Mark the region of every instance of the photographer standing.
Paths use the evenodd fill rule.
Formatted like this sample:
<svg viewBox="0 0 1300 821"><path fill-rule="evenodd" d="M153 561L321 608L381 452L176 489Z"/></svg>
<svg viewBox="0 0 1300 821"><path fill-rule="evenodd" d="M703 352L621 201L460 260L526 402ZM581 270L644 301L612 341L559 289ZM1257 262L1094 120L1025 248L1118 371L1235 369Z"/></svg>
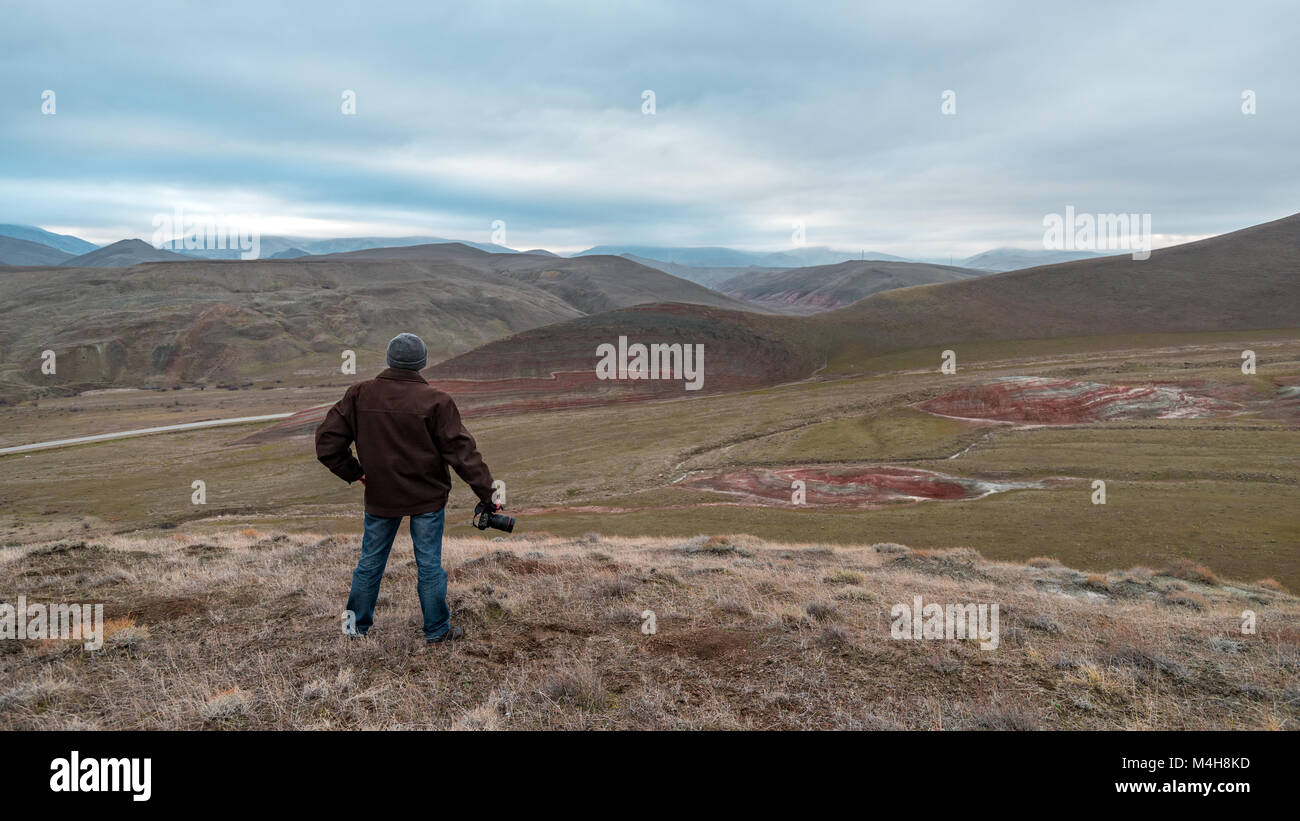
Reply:
<svg viewBox="0 0 1300 821"><path fill-rule="evenodd" d="M447 576L440 562L445 508L450 490L449 464L470 487L488 512L500 509L492 500L492 477L450 396L428 384L419 372L427 363L427 349L420 337L404 332L391 340L387 348L387 368L374 378L351 386L316 429L316 458L349 484L360 479L365 488L364 532L360 559L353 574L347 609L356 619L352 636L364 636L373 624L374 609L388 556L403 516L410 516L410 530L417 566L417 590L423 613L423 633L429 644L461 638L462 627L450 625L446 596ZM356 458L350 450L355 441Z"/></svg>

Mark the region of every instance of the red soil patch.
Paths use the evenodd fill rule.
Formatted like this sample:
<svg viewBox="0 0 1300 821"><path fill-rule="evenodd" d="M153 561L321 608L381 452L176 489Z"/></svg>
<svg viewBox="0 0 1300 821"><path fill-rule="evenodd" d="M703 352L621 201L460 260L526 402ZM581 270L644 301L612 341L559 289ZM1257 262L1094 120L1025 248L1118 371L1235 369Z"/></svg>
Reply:
<svg viewBox="0 0 1300 821"><path fill-rule="evenodd" d="M1198 418L1229 415L1244 410L1240 403L1214 396L1210 390L1200 386L1195 389L1174 384L1107 385L1099 383L1026 376L1002 378L988 384L964 388L918 404L918 408L935 414L959 418L1040 424L1073 424L1136 419Z"/></svg>
<svg viewBox="0 0 1300 821"><path fill-rule="evenodd" d="M808 468L777 469L755 468L701 477L684 482L682 486L742 496L763 504L792 505L793 482L804 481L807 506L849 506L870 508L891 504L907 504L922 501L976 499L993 493L1016 489L1044 487L1040 482L999 482L947 475L931 471L884 465L860 465Z"/></svg>
<svg viewBox="0 0 1300 821"><path fill-rule="evenodd" d="M1265 410L1261 412L1261 417L1285 421L1294 424L1300 424L1300 377L1281 377L1273 380L1276 393L1274 399Z"/></svg>

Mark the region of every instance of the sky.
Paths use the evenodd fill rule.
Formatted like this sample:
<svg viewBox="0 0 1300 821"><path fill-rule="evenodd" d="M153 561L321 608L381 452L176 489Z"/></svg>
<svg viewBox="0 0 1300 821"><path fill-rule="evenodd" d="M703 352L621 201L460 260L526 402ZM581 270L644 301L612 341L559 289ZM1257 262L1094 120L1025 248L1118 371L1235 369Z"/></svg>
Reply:
<svg viewBox="0 0 1300 821"><path fill-rule="evenodd" d="M804 243L920 257L964 256L999 246L1042 247L1044 216L1064 212L1150 214L1157 248L1300 212L1300 96L1297 63L1300 3L948 3L582 2L198 3L72 2L19 4L5 0L0 41L0 223L31 224L103 243L127 237L150 238L156 214L242 216L265 233L315 237L430 235L485 242L504 224L504 245L572 252L597 244L714 245L773 251ZM355 94L355 114L343 113L345 92ZM1253 93L1255 114L1242 113L1246 91Z"/></svg>

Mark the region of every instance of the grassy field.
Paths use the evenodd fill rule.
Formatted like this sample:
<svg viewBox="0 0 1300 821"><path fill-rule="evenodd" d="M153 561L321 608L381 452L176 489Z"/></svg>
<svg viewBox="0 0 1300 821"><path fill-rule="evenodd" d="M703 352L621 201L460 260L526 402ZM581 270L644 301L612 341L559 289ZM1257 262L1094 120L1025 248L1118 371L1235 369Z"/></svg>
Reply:
<svg viewBox="0 0 1300 821"><path fill-rule="evenodd" d="M53 639L0 642L0 729L424 729L1294 729L1300 725L1300 600L1271 584L1230 583L1189 562L1090 576L1043 557L1025 565L991 562L968 550L920 551L892 544L842 547L768 542L745 536L666 538L450 538L445 545L453 619L467 628L463 641L427 648L422 640L410 540L401 534L388 566L373 630L361 641L341 636L339 617L358 550L357 538L243 527L36 544L0 550L0 585L36 601L103 603L103 647ZM892 634L891 609L918 596L928 603L997 605L996 641L903 639ZM1242 612L1256 614L1255 633L1242 634Z"/></svg>
<svg viewBox="0 0 1300 821"><path fill-rule="evenodd" d="M1300 590L1300 434L1294 424L1261 418L1252 412L1226 418L1150 420L1031 429L973 424L923 413L910 406L956 387L1020 373L1108 382L1185 381L1243 386L1262 400L1271 395L1272 379L1300 375L1300 343L1286 331L1253 339L1238 335L1149 339L1137 350L1113 339L1071 343L1031 358L1000 347L985 363L967 362L951 377L931 367L824 379L729 395L587 409L469 418L494 474L507 481L509 506L520 515L520 532L682 537L722 530L784 541L848 545L895 540L921 548L972 547L994 559L1021 560L1048 552L1074 567L1098 572L1185 557L1240 579L1272 578ZM294 531L355 531L361 496L316 465L309 436L249 445L235 444L256 426L146 437L0 458L0 543L133 532L197 522L228 528L250 522ZM738 504L735 498L679 486L684 477L753 466L793 466L863 462L898 464L975 478L1053 480L1045 489L1016 491L969 501L929 502L872 510ZM0 409L6 445L202 418L297 410L338 397L341 383L271 390L139 392L71 397ZM450 533L468 534L470 494L458 487L449 510ZM1243 345L1258 350L1261 374L1243 377L1236 366ZM1107 481L1107 505L1091 504L1092 480ZM207 504L191 505L192 482L206 482Z"/></svg>

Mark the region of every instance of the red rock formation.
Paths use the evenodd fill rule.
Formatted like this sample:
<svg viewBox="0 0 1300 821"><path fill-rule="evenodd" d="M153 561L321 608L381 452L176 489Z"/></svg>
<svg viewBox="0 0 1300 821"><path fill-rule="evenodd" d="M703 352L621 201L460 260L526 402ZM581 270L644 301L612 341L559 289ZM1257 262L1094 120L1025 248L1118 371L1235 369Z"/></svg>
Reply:
<svg viewBox="0 0 1300 821"><path fill-rule="evenodd" d="M960 389L921 403L916 406L934 414L963 418L1039 424L1071 424L1147 418L1198 418L1232 414L1243 410L1241 404L1212 396L1208 391L1166 384L1117 385L1028 376L1001 378L990 383Z"/></svg>

